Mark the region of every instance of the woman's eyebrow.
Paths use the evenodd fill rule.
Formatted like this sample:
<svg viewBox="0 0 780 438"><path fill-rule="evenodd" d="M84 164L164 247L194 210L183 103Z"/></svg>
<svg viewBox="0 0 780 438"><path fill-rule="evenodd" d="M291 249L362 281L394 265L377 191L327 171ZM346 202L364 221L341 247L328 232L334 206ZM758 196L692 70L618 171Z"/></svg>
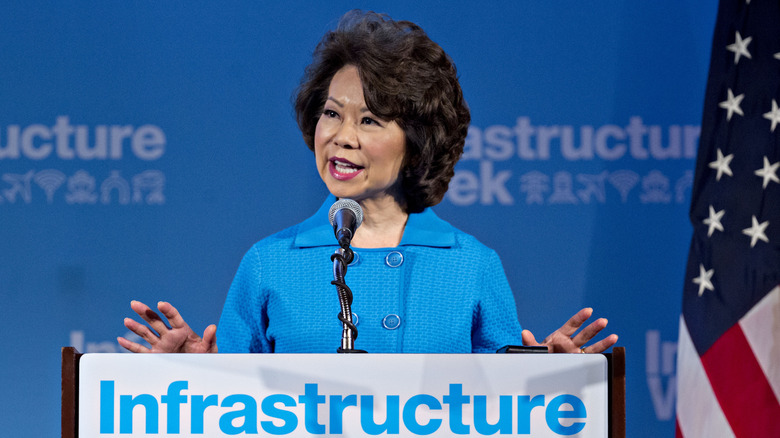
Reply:
<svg viewBox="0 0 780 438"><path fill-rule="evenodd" d="M341 108L343 108L344 104L336 99L335 97L331 96L330 96L325 100L330 101L331 101ZM365 106L364 106L360 108L360 112L372 112Z"/></svg>

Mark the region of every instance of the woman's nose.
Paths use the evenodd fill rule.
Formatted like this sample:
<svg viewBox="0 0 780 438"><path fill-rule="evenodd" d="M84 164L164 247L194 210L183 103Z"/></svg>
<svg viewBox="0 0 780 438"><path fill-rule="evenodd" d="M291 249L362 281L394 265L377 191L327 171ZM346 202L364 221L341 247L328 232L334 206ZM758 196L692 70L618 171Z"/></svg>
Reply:
<svg viewBox="0 0 780 438"><path fill-rule="evenodd" d="M341 124L338 131L335 136L334 141L338 146L349 149L359 148L357 137L357 130L353 123L346 121Z"/></svg>

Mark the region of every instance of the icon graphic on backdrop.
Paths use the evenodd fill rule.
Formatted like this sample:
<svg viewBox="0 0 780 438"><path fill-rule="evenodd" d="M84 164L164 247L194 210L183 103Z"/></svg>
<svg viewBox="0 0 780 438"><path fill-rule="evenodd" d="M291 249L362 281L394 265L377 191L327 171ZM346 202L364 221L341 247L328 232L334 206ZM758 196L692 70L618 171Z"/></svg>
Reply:
<svg viewBox="0 0 780 438"><path fill-rule="evenodd" d="M548 203L553 204L577 204L578 200L573 192L573 178L570 172L556 172L553 176L553 181L554 191L548 200Z"/></svg>
<svg viewBox="0 0 780 438"><path fill-rule="evenodd" d="M165 176L162 172L153 170L148 170L136 175L132 178L133 188L133 203L144 203L144 199L147 204L165 204L165 198L163 191L165 180ZM143 193L147 193L144 198Z"/></svg>
<svg viewBox="0 0 780 438"><path fill-rule="evenodd" d="M643 178L642 182L643 192L640 196L641 202L646 204L653 203L671 203L671 194L669 191L670 183L668 178L664 174L657 170L653 170Z"/></svg>
<svg viewBox="0 0 780 438"><path fill-rule="evenodd" d="M96 185L95 180L89 173L83 170L79 170L72 176L68 180L68 187L69 191L66 195L66 202L69 204L95 204L97 201L97 195L95 192Z"/></svg>
<svg viewBox="0 0 780 438"><path fill-rule="evenodd" d="M130 194L131 192L129 183L125 179L120 176L120 171L116 170L112 170L110 175L101 185L101 202L106 205L111 203L111 195L112 191L116 191L119 204L124 205L130 203Z"/></svg>
<svg viewBox="0 0 780 438"><path fill-rule="evenodd" d="M607 179L610 183L620 194L622 203L627 203L629 192L636 186L640 179L639 175L636 172L624 169L613 172L611 172Z"/></svg>
<svg viewBox="0 0 780 438"><path fill-rule="evenodd" d="M544 204L544 193L550 190L549 185L549 176L537 171L532 171L521 176L521 182L520 191L526 193L526 204Z"/></svg>
<svg viewBox="0 0 780 438"><path fill-rule="evenodd" d="M675 199L676 203L681 204L686 203L686 194L690 188L692 190L693 182L693 171L687 170L678 180L675 185Z"/></svg>
<svg viewBox="0 0 780 438"><path fill-rule="evenodd" d="M584 186L584 188L576 192L584 204L590 204L593 197L598 202L602 204L606 202L606 198L605 181L608 175L608 171L604 171L599 174L593 175L583 174L577 175L576 180Z"/></svg>
<svg viewBox="0 0 780 438"><path fill-rule="evenodd" d="M6 199L12 203L15 203L17 195L19 195L25 203L29 204L32 199L31 186L30 182L35 172L31 170L24 174L4 174L2 178L6 183L10 184L11 187L3 191Z"/></svg>
<svg viewBox="0 0 780 438"><path fill-rule="evenodd" d="M58 170L54 169L46 169L36 173L33 179L39 187L43 189L46 195L48 204L53 203L53 196L55 191L65 182L66 178L65 174Z"/></svg>

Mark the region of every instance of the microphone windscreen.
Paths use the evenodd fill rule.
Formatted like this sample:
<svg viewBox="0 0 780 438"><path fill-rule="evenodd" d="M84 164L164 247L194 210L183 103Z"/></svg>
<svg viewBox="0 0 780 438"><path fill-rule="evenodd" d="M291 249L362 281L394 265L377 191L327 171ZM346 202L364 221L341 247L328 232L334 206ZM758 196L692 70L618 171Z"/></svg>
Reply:
<svg viewBox="0 0 780 438"><path fill-rule="evenodd" d="M363 217L363 213L362 209L359 204L355 201L351 199L344 198L336 201L331 207L329 211L329 220L332 226L336 226L335 219L336 212L342 209L347 209L351 211L354 215L356 220L355 229L357 229L362 223Z"/></svg>

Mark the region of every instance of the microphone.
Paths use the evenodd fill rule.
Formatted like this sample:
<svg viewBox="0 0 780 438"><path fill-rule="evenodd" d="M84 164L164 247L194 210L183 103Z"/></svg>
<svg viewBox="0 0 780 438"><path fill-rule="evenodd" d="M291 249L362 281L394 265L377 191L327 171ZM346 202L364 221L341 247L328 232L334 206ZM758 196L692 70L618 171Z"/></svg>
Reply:
<svg viewBox="0 0 780 438"><path fill-rule="evenodd" d="M358 203L351 199L338 199L331 207L329 211L329 220L334 229L334 233L339 245L343 248L348 248L356 230L361 225L363 218L363 213L362 209Z"/></svg>
<svg viewBox="0 0 780 438"><path fill-rule="evenodd" d="M346 274L348 265L353 259L353 252L349 246L357 228L361 225L363 218L363 211L359 204L351 199L339 199L331 207L329 211L329 221L333 227L335 236L340 246L332 256L334 280L330 283L337 287L337 289L341 311L337 316L343 325L341 345L337 350L338 353L365 353L365 350L354 350L354 342L357 337L357 328L352 321L351 305L353 298L353 294L345 282L344 278Z"/></svg>

